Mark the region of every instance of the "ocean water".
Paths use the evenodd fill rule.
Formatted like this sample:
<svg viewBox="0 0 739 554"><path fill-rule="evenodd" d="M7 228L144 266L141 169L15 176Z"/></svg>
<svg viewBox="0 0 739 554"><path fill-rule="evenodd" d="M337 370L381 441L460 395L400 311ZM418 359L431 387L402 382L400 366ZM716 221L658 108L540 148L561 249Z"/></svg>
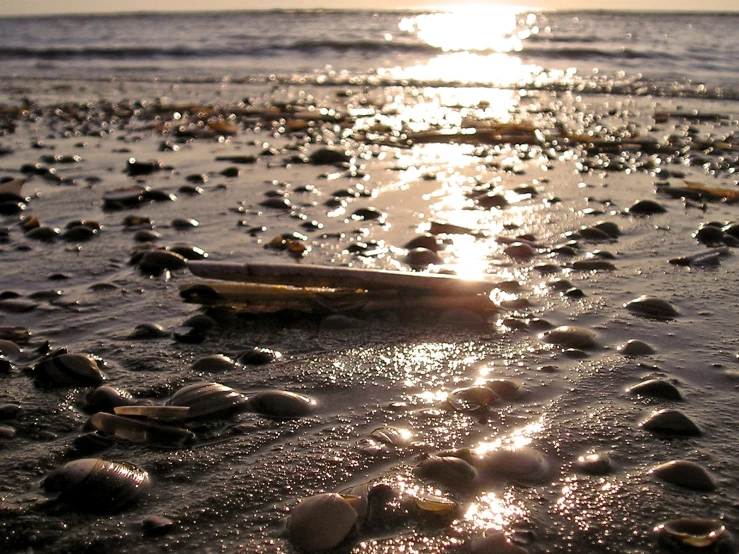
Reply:
<svg viewBox="0 0 739 554"><path fill-rule="evenodd" d="M537 88L732 99L739 99L739 80L736 30L739 25L738 14L598 12L521 12L503 8L447 12L295 11L268 11L191 14L148 14L0 19L0 78L110 80L146 82L191 82L361 84L415 84L492 85L505 88Z"/></svg>

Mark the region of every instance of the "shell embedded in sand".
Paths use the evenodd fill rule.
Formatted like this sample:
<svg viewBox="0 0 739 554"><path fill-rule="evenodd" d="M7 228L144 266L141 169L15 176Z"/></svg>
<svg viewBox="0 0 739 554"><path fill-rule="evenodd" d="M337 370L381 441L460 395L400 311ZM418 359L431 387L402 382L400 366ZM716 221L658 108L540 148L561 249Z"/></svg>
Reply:
<svg viewBox="0 0 739 554"><path fill-rule="evenodd" d="M547 344L551 344L565 348L574 348L579 349L591 347L595 344L596 334L592 331L581 327L571 326L562 326L551 330L545 331L539 334L539 340Z"/></svg>
<svg viewBox="0 0 739 554"><path fill-rule="evenodd" d="M490 388L486 386L472 386L454 390L449 395L447 400L454 409L462 411L474 411L483 408L485 408L499 400L499 396Z"/></svg>
<svg viewBox="0 0 739 554"><path fill-rule="evenodd" d="M464 488L469 486L475 481L477 474L476 469L466 461L461 458L454 456L432 456L419 463L415 470L416 475L424 479L430 480L451 488Z"/></svg>
<svg viewBox="0 0 739 554"><path fill-rule="evenodd" d="M636 315L657 319L671 319L676 317L678 313L675 307L665 300L652 296L644 295L630 301L623 305L628 311Z"/></svg>
<svg viewBox="0 0 739 554"><path fill-rule="evenodd" d="M315 400L305 395L281 390L270 390L257 393L248 398L246 405L247 409L268 417L277 418L295 418L309 415L314 412L317 405Z"/></svg>
<svg viewBox="0 0 739 554"><path fill-rule="evenodd" d="M238 409L246 403L246 398L241 394L233 389L217 383L205 382L186 386L176 392L166 404L170 406L186 406L190 408L187 414L187 419L225 415Z"/></svg>
<svg viewBox="0 0 739 554"><path fill-rule="evenodd" d="M552 473L552 468L546 455L542 452L530 446L524 446L516 448L502 448L491 451L487 451L479 455L473 455L471 463L478 471L482 479L502 479L527 486L545 482Z"/></svg>
<svg viewBox="0 0 739 554"><path fill-rule="evenodd" d="M682 399L682 395L678 388L670 382L660 379L651 379L628 388L627 393L637 395L678 401Z"/></svg>
<svg viewBox="0 0 739 554"><path fill-rule="evenodd" d="M357 522L358 514L347 499L336 493L322 493L305 499L296 505L287 523L287 530L290 541L299 548L308 552L320 551L335 547L341 543L353 530Z"/></svg>
<svg viewBox="0 0 739 554"><path fill-rule="evenodd" d="M205 372L218 372L231 370L237 368L238 366L235 361L225 355L217 354L213 354L197 359L192 365L192 369L198 372L204 371Z"/></svg>
<svg viewBox="0 0 739 554"><path fill-rule="evenodd" d="M630 339L623 345L618 346L617 350L622 354L630 357L645 356L653 354L656 350L648 344L638 339Z"/></svg>
<svg viewBox="0 0 739 554"><path fill-rule="evenodd" d="M693 462L682 460L674 460L652 468L649 473L667 482L693 489L705 491L716 490L716 484L713 478L704 467L698 464Z"/></svg>
<svg viewBox="0 0 739 554"><path fill-rule="evenodd" d="M701 431L695 423L683 413L677 410L665 409L654 412L645 420L640 423L639 427L653 432L657 432L689 436L700 435Z"/></svg>
<svg viewBox="0 0 739 554"><path fill-rule="evenodd" d="M612 463L609 455L605 452L595 452L578 457L576 464L578 468L586 473L594 475L602 475L610 472L612 468Z"/></svg>
<svg viewBox="0 0 739 554"><path fill-rule="evenodd" d="M653 531L665 542L685 545L695 548L705 548L717 542L724 534L726 530L724 525L720 521L705 519L686 519L667 520L655 527Z"/></svg>
<svg viewBox="0 0 739 554"><path fill-rule="evenodd" d="M79 510L97 513L108 513L118 511L134 501L150 487L149 476L147 472L127 462L117 462L91 458L74 460L51 472L42 483L42 487L49 492L59 492L58 499Z"/></svg>
<svg viewBox="0 0 739 554"><path fill-rule="evenodd" d="M83 354L65 353L44 359L34 367L34 375L39 382L56 386L97 385L101 384L105 378L99 368L96 360L89 356Z"/></svg>

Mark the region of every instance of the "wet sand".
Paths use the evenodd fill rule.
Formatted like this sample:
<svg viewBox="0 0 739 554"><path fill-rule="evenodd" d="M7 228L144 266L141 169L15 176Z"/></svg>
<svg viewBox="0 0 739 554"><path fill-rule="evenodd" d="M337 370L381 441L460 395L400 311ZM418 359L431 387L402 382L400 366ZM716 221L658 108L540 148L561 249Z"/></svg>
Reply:
<svg viewBox="0 0 739 554"><path fill-rule="evenodd" d="M216 102L207 87L167 90L126 85L41 83L37 88L10 82L2 94L4 109L0 177L27 178L22 194L30 198L23 213L1 216L6 229L0 291L14 291L30 310L2 309L0 326L28 328L32 334L25 352L43 344L100 357L106 383L150 403L162 403L183 385L212 380L249 395L269 388L299 392L317 400L316 413L296 419L271 419L249 411L194 422L195 444L178 449L115 440L92 453L78 441L88 417L83 399L91 387L35 386L30 363L11 361L0 399L21 409L1 422L14 431L0 440L2 550L8 552L160 552L184 549L200 552L295 552L285 532L285 519L301 498L364 483L387 483L404 496L443 496L459 504L455 513L433 517L398 511L350 535L335 551L397 552L403 549L469 552L486 531L501 530L529 552L671 552L651 530L661 522L682 517L721 520L731 532L737 525L734 422L737 416L736 256L732 245L713 267L678 267L667 260L709 250L692 236L706 222L739 222L736 205L713 197L683 199L655 192L692 183L737 192L736 104L711 101L500 91L500 106L468 101L449 89L312 89L222 88ZM182 342L170 334L203 308L181 301L179 284L200 281L183 268L150 277L129 263L135 251L183 243L204 249L214 261L307 263L409 271L404 244L429 228L434 220L474 229L476 234L439 234L441 265L429 269L520 283L520 293L492 292L491 300L506 307L493 317L461 311L359 313L338 321L318 315L244 315L221 309L207 310L217 324L199 343ZM39 482L53 469L85 456L132 462L150 473L151 492L118 513L100 515L40 500ZM547 455L552 472L526 487L504 478L458 488L421 479L412 471L425 457L450 449L525 444ZM518 398L493 403L484 414L453 408L447 396L481 379L508 379L520 385ZM659 480L648 470L677 458L698 462L715 476L716 490L704 493ZM209 354L235 355L254 345L283 353L277 362L216 372L192 369L193 362ZM71 220L94 220L103 226L90 240L33 240L18 224L29 216L62 231ZM695 421L703 434L693 437L654 434L638 426L651 412L663 408L679 409ZM548 325L582 327L596 332L595 346L567 352L538 339ZM177 197L106 210L103 199L114 190L137 184ZM653 319L631 314L623 305L644 294L659 297L678 309L674 319ZM362 440L383 425L410 431L413 444L368 452ZM683 393L681 402L629 394L625 390L648 378L668 379ZM331 143L347 150L356 162L337 166L305 163L310 154ZM608 452L614 466L604 475L590 475L576 468L577 457L593 451ZM132 215L150 218L159 237L151 246L137 242L123 220ZM604 220L619 225L620 237L599 241L570 234ZM571 265L599 249L614 254L612 270L576 270ZM267 246L275 236L298 232L308 250L300 257ZM526 236L534 246L533 258L515 259L505 253L506 239ZM163 339L135 340L128 336L139 323L157 323L168 333ZM471 196L486 185L507 200L504 207L487 209ZM163 168L148 175L129 176L126 160L160 160ZM647 342L656 353L628 358L617 349L631 338ZM658 202L667 212L639 217L627 211L638 199ZM294 111L327 109L308 132L285 130L303 125ZM173 527L146 533L141 522L152 513L171 519ZM585 295L563 295L546 284L566 278ZM290 201L290 210L260 206L275 190ZM351 218L358 209L372 207L387 216L379 221ZM733 552L733 538L725 536L707 551ZM250 165L215 160L218 156L255 156ZM469 138L472 120L481 134L496 129L483 143ZM368 194L326 204L348 188ZM75 164L41 160L56 155L81 157ZM503 105L514 125L495 128ZM350 251L362 242L374 256L361 256ZM182 230L177 219L197 219L198 226ZM234 166L238 176L220 174ZM315 219L321 229L302 226Z"/></svg>

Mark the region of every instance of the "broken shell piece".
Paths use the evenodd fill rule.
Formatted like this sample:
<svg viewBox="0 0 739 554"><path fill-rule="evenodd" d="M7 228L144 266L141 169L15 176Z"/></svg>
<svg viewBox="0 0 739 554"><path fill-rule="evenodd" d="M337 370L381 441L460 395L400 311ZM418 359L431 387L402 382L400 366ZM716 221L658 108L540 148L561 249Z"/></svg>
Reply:
<svg viewBox="0 0 739 554"><path fill-rule="evenodd" d="M724 534L726 530L724 525L720 521L704 519L689 519L677 519L664 522L654 528L654 532L660 536L660 538L669 542L675 542L696 548L704 548L710 546L718 541Z"/></svg>
<svg viewBox="0 0 739 554"><path fill-rule="evenodd" d="M336 493L323 493L302 500L294 508L287 524L287 528L290 541L296 546L308 552L313 552L332 548L340 544L354 529L358 517L357 513L348 500Z"/></svg>

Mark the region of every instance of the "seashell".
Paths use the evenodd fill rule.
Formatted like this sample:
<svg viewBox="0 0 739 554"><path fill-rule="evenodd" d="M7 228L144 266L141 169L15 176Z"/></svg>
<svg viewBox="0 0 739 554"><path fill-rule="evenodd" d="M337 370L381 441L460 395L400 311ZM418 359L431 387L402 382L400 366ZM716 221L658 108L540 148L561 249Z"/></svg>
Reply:
<svg viewBox="0 0 739 554"><path fill-rule="evenodd" d="M218 372L231 370L239 367L235 361L225 355L219 354L214 354L197 359L191 366L194 371L201 372Z"/></svg>
<svg viewBox="0 0 739 554"><path fill-rule="evenodd" d="M674 460L655 467L649 470L649 473L665 481L681 486L697 490L708 491L716 490L716 484L713 478L704 467L698 464L693 462L682 460Z"/></svg>
<svg viewBox="0 0 739 554"><path fill-rule="evenodd" d="M507 207L509 203L505 196L501 194L489 192L475 198L477 199L477 204L481 207L485 209L491 209L495 208L500 209Z"/></svg>
<svg viewBox="0 0 739 554"><path fill-rule="evenodd" d="M575 285L570 281L566 279L556 279L558 280L551 281L547 283L547 286L553 290L559 292L563 292L570 289L575 288Z"/></svg>
<svg viewBox="0 0 739 554"><path fill-rule="evenodd" d="M192 246L185 244L175 244L169 248L170 251L179 254L188 260L200 260L208 258L209 254L202 249L196 246Z"/></svg>
<svg viewBox="0 0 739 554"><path fill-rule="evenodd" d="M640 200L627 209L627 213L640 216L647 215L652 215L662 213L666 213L667 211L663 206L656 202L651 200Z"/></svg>
<svg viewBox="0 0 739 554"><path fill-rule="evenodd" d="M676 519L663 522L655 527L653 531L665 542L674 543L695 548L705 548L714 544L723 536L726 530L724 525L720 521L704 519Z"/></svg>
<svg viewBox="0 0 739 554"><path fill-rule="evenodd" d="M170 222L171 227L176 230L186 230L198 227L200 224L198 221L192 218L175 218Z"/></svg>
<svg viewBox="0 0 739 554"><path fill-rule="evenodd" d="M580 299L585 297L586 295L582 289L575 287L568 289L562 293L562 295L569 298Z"/></svg>
<svg viewBox="0 0 739 554"><path fill-rule="evenodd" d="M581 327L571 326L563 326L540 333L538 337L540 341L565 348L574 348L578 349L592 347L595 343L596 334L592 331Z"/></svg>
<svg viewBox="0 0 739 554"><path fill-rule="evenodd" d="M353 212L352 219L363 220L379 220L381 223L386 218L386 214L378 209L371 207L366 208L361 208Z"/></svg>
<svg viewBox="0 0 739 554"><path fill-rule="evenodd" d="M612 463L609 455L605 452L595 452L578 457L576 464L578 468L586 473L594 475L602 475L610 472L612 468Z"/></svg>
<svg viewBox="0 0 739 554"><path fill-rule="evenodd" d="M6 440L13 439L16 434L16 430L12 427L4 424L0 424L0 439Z"/></svg>
<svg viewBox="0 0 739 554"><path fill-rule="evenodd" d="M606 221L601 221L596 223L593 227L602 231L609 235L611 238L615 239L621 235L621 231L617 223Z"/></svg>
<svg viewBox="0 0 739 554"><path fill-rule="evenodd" d="M106 449L110 447L114 444L114 440L111 438L96 431L81 434L76 437L73 442L75 450L80 453L89 455Z"/></svg>
<svg viewBox="0 0 739 554"><path fill-rule="evenodd" d="M677 316L678 312L671 304L664 300L653 296L643 295L624 304L624 307L633 314L656 319L671 319Z"/></svg>
<svg viewBox="0 0 739 554"><path fill-rule="evenodd" d="M15 418L21 411L22 407L18 404L4 403L0 405L0 420L9 419Z"/></svg>
<svg viewBox="0 0 739 554"><path fill-rule="evenodd" d="M613 240L612 236L603 230L593 227L587 227L583 226L577 231L577 235L582 239L586 241L595 242L605 242Z"/></svg>
<svg viewBox="0 0 739 554"><path fill-rule="evenodd" d="M287 391L277 390L269 390L257 393L251 396L246 403L247 409L268 417L277 418L295 418L310 415L315 409L317 405L316 401L307 396L300 394Z"/></svg>
<svg viewBox="0 0 739 554"><path fill-rule="evenodd" d="M92 239L99 231L84 225L79 225L67 229L61 234L61 238L68 241L84 241Z"/></svg>
<svg viewBox="0 0 739 554"><path fill-rule="evenodd" d="M657 411L652 414L645 420L639 424L639 427L649 431L689 436L700 435L701 431L693 421L681 412L677 410L666 409Z"/></svg>
<svg viewBox="0 0 739 554"><path fill-rule="evenodd" d="M486 380L481 384L491 389L502 399L509 401L517 399L520 395L520 385L508 379L489 379L491 380Z"/></svg>
<svg viewBox="0 0 739 554"><path fill-rule="evenodd" d="M40 361L34 368L34 376L38 382L57 386L76 385L98 385L102 383L104 378L95 359L83 354L71 354L63 353Z"/></svg>
<svg viewBox="0 0 739 554"><path fill-rule="evenodd" d="M0 339L0 356L5 358L11 361L16 361L20 358L22 353L22 349L13 341L4 339Z"/></svg>
<svg viewBox="0 0 739 554"><path fill-rule="evenodd" d="M416 508L422 512L437 514L447 514L451 512L456 512L459 508L459 504L451 500L445 498L433 496L427 496L423 497L414 497L414 504Z"/></svg>
<svg viewBox="0 0 739 554"><path fill-rule="evenodd" d="M723 242L724 232L720 226L716 226L709 224L703 226L692 235L696 240L701 243L708 246L720 246Z"/></svg>
<svg viewBox="0 0 739 554"><path fill-rule="evenodd" d="M442 247L438 240L434 235L428 234L421 234L414 238L404 245L404 248L411 250L418 248L424 248L436 252L442 249Z"/></svg>
<svg viewBox="0 0 739 554"><path fill-rule="evenodd" d="M45 242L50 242L59 236L61 232L59 228L42 225L31 230L26 232L24 236L30 239L37 240Z"/></svg>
<svg viewBox="0 0 739 554"><path fill-rule="evenodd" d="M597 249L589 253L590 256L597 258L603 259L612 260L616 259L616 255L610 251Z"/></svg>
<svg viewBox="0 0 739 554"><path fill-rule="evenodd" d="M697 254L668 259L669 264L692 267L715 267L719 265L721 261L721 258L729 254L729 250L728 246L723 246L725 247L716 248L701 252Z"/></svg>
<svg viewBox="0 0 739 554"><path fill-rule="evenodd" d="M160 170L163 168L163 163L159 160L142 161L132 157L127 160L126 169L127 173L131 176L147 175Z"/></svg>
<svg viewBox="0 0 739 554"><path fill-rule="evenodd" d="M266 348L258 347L256 346L237 355L237 362L244 365L263 365L272 363L283 356L280 352Z"/></svg>
<svg viewBox="0 0 739 554"><path fill-rule="evenodd" d="M148 251L142 256L138 263L138 267L142 272L153 275L157 275L164 270L177 270L187 268L187 260L181 255L171 251L158 249Z"/></svg>
<svg viewBox="0 0 739 554"><path fill-rule="evenodd" d="M158 425L118 415L109 414L104 412L98 412L90 417L85 424L84 431L90 431L95 430L107 435L130 442L173 448L181 448L193 442L194 434L187 429L170 426Z"/></svg>
<svg viewBox="0 0 739 554"><path fill-rule="evenodd" d="M16 327L2 326L0 329L0 339L13 341L17 344L26 344L29 342L31 335L30 331L24 327Z"/></svg>
<svg viewBox="0 0 739 554"><path fill-rule="evenodd" d="M514 242L504 248L504 253L515 260L524 261L529 260L536 256L537 252L535 248L529 244L524 242Z"/></svg>
<svg viewBox="0 0 739 554"><path fill-rule="evenodd" d="M347 151L334 148L323 147L313 152L309 155L309 160L312 165L333 165L350 162L352 158L350 154Z"/></svg>
<svg viewBox="0 0 739 554"><path fill-rule="evenodd" d="M190 408L186 418L190 419L226 415L241 408L248 401L243 395L231 388L214 382L202 382L186 386L176 392L166 404L170 406L186 406Z"/></svg>
<svg viewBox="0 0 739 554"><path fill-rule="evenodd" d="M475 539L472 543L470 550L471 554L525 554L529 553L526 549L510 541L503 532L498 531L481 538Z"/></svg>
<svg viewBox="0 0 739 554"><path fill-rule="evenodd" d="M10 313L26 313L35 310L39 305L35 302L34 302L20 298L0 298L0 311Z"/></svg>
<svg viewBox="0 0 739 554"><path fill-rule="evenodd" d="M616 267L612 262L602 259L598 259L590 258L592 259L578 260L571 264L571 269L579 271L612 271L616 269Z"/></svg>
<svg viewBox="0 0 739 554"><path fill-rule="evenodd" d="M420 478L429 480L454 489L461 489L469 487L477 479L477 470L469 463L460 457L449 455L443 455L439 456L431 456L420 462L413 471Z"/></svg>
<svg viewBox="0 0 739 554"><path fill-rule="evenodd" d="M294 507L287 523L288 539L297 547L308 552L320 551L335 547L350 535L354 529L358 518L358 514L347 499L336 493L321 493L302 500Z"/></svg>
<svg viewBox="0 0 739 554"><path fill-rule="evenodd" d="M652 379L627 388L626 393L659 398L669 400L682 400L682 395L677 387L668 381L657 379Z"/></svg>
<svg viewBox="0 0 739 554"><path fill-rule="evenodd" d="M169 332L164 330L161 325L150 323L143 323L136 326L132 332L128 336L129 339L137 339L142 340L162 338L169 336Z"/></svg>
<svg viewBox="0 0 739 554"><path fill-rule="evenodd" d="M642 341L637 339L630 339L623 345L618 346L617 349L620 353L626 356L633 357L650 355L655 352L654 348Z"/></svg>
<svg viewBox="0 0 739 554"><path fill-rule="evenodd" d="M436 251L421 247L417 247L410 250L403 260L409 266L417 268L425 267L429 265L438 265L443 263L442 259L436 252Z"/></svg>
<svg viewBox="0 0 739 554"><path fill-rule="evenodd" d="M473 455L471 462L483 479L503 479L526 486L543 483L548 479L552 472L551 466L545 454L529 445L517 448L502 448L490 451L486 451L478 455Z"/></svg>
<svg viewBox="0 0 739 554"><path fill-rule="evenodd" d="M373 430L370 434L371 437L384 444L399 447L408 447L411 443L412 435L409 431L400 429L394 427L384 426Z"/></svg>
<svg viewBox="0 0 739 554"><path fill-rule="evenodd" d="M174 521L164 516L158 515L148 515L142 522L142 529L144 533L149 536L157 536L165 534L174 529L175 525Z"/></svg>
<svg viewBox="0 0 739 554"><path fill-rule="evenodd" d="M461 388L453 391L448 395L447 400L454 409L462 411L474 411L485 408L499 400L499 396L490 388L486 386L473 386L471 387Z"/></svg>
<svg viewBox="0 0 739 554"><path fill-rule="evenodd" d="M86 399L87 404L85 408L89 413L102 412L113 413L116 407L133 405L135 401L131 396L108 385L104 385L95 388L87 394Z"/></svg>
<svg viewBox="0 0 739 554"><path fill-rule="evenodd" d="M41 485L46 491L59 493L57 499L78 510L97 513L106 513L117 512L136 500L150 488L150 480L147 472L127 462L116 462L93 458L86 458L70 462L50 473L43 481Z"/></svg>
<svg viewBox="0 0 739 554"><path fill-rule="evenodd" d="M349 487L338 492L343 498L349 502L352 507L357 513L357 526L360 527L382 524L383 515L388 503L397 496L396 492L388 485L384 483L370 484L372 483L365 483L358 485Z"/></svg>
<svg viewBox="0 0 739 554"><path fill-rule="evenodd" d="M146 188L138 185L122 187L105 192L102 197L104 209L115 210L137 205L143 203Z"/></svg>
<svg viewBox="0 0 739 554"><path fill-rule="evenodd" d="M189 411L189 407L181 406L167 406L145 405L126 405L124 406L118 406L114 408L114 414L122 416L137 416L155 420L166 421L173 421L185 419Z"/></svg>

